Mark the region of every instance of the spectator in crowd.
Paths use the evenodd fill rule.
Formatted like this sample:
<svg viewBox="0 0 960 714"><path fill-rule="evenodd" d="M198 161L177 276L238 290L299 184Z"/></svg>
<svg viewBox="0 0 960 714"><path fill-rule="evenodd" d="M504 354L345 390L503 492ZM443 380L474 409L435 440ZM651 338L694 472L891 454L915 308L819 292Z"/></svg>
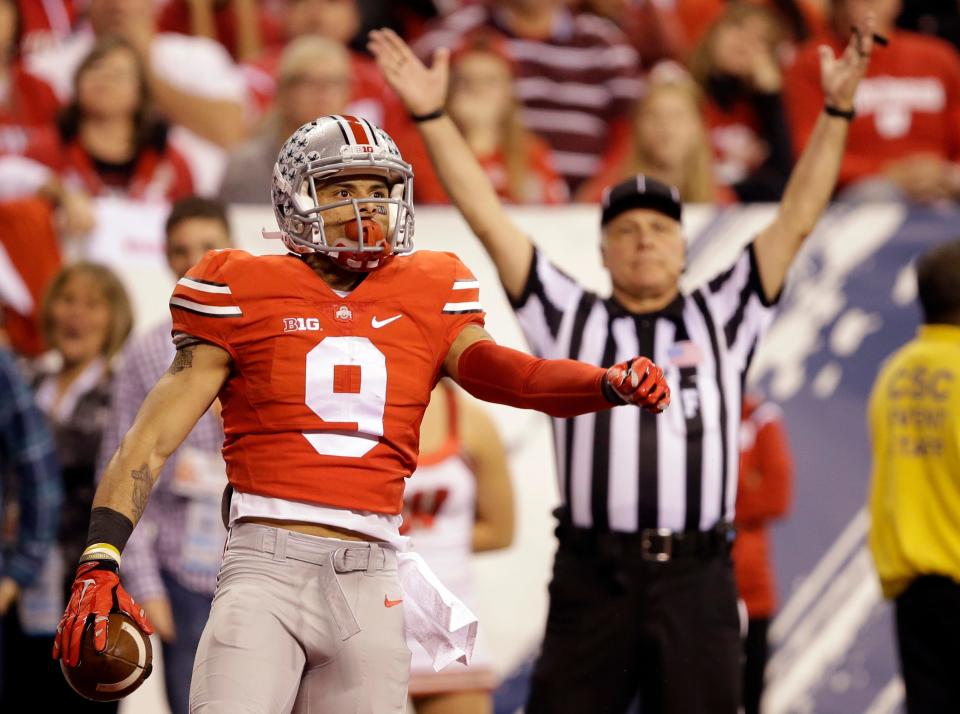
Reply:
<svg viewBox="0 0 960 714"><path fill-rule="evenodd" d="M220 499L227 480L220 452L224 428L213 408L200 421L161 472L142 520L124 550L124 585L143 607L162 642L166 696L172 714L187 714L191 675L200 636L207 620L226 534L221 520ZM102 472L131 424L147 393L174 360L169 316L127 345L114 382L113 397L100 448L98 474ZM209 251L231 247L229 227L222 204L206 199L191 196L175 203L166 221L166 258L171 272L179 279Z"/></svg>
<svg viewBox="0 0 960 714"><path fill-rule="evenodd" d="M58 612L67 600L74 574L69 564L75 563L85 546L88 522L94 494L96 458L107 414L113 383L112 359L121 348L132 328L132 310L125 290L114 272L98 264L79 262L64 268L51 283L40 315L47 344L52 348L51 360L39 360L34 382L36 401L51 427L62 472L65 498L61 511L57 543L59 572L44 579L42 585L21 596L21 607L48 614L46 621L19 629L16 623L6 623L25 656L8 663L7 676L16 681L31 681L34 686L17 688L8 693L15 698L9 711L116 712L116 704L93 703L80 697L66 683L56 662L50 659Z"/></svg>
<svg viewBox="0 0 960 714"><path fill-rule="evenodd" d="M508 202L554 204L565 202L569 197L566 184L555 171L549 146L542 140L526 130L519 104L514 96L513 67L502 38L491 33L482 33L478 36L466 38L452 58L450 95L448 101L448 111L501 197Z"/></svg>
<svg viewBox="0 0 960 714"><path fill-rule="evenodd" d="M784 49L792 49L792 45L806 41L810 36L821 33L826 27L823 9L824 0L739 0L735 3L730 3L725 0L668 0L673 4L686 38L688 51L692 52L721 15L725 13L731 4L750 4L762 6L774 13L778 21L783 24L790 42Z"/></svg>
<svg viewBox="0 0 960 714"><path fill-rule="evenodd" d="M149 89L158 111L173 128L171 141L189 161L198 192L214 192L219 183L225 159L222 149L228 149L242 141L246 133L243 78L223 47L208 39L172 33L157 33L153 0L89 0L88 17L91 31L79 32L55 48L31 55L27 60L28 69L48 81L63 102L71 97L76 70L98 39L106 35L120 35L135 48L144 64Z"/></svg>
<svg viewBox="0 0 960 714"><path fill-rule="evenodd" d="M319 116L348 113L347 106L351 90L350 55L340 42L318 36L303 36L294 41L285 49L278 66L278 93L274 108L265 120L259 133L231 153L220 191L221 200L231 203L265 203L269 201L273 168L281 145L300 126Z"/></svg>
<svg viewBox="0 0 960 714"><path fill-rule="evenodd" d="M53 120L59 107L59 103L49 86L39 78L25 71L20 58L20 35L22 31L20 12L15 0L0 0L0 137L3 133L3 127L7 125L26 126L43 125ZM7 143L7 139L0 138L0 142Z"/></svg>
<svg viewBox="0 0 960 714"><path fill-rule="evenodd" d="M927 251L916 263L918 294L923 322L916 337L893 354L883 366L875 382L868 406L868 422L874 451L869 502L871 527L868 539L884 596L894 601L897 639L908 714L930 714L960 711L960 680L957 676L957 647L960 637L960 420L960 240L955 239Z"/></svg>
<svg viewBox="0 0 960 714"><path fill-rule="evenodd" d="M749 3L733 3L717 20L704 37L691 58L691 71L707 95L706 112L711 145L714 155L714 174L720 183L732 189L740 201L779 201L792 167L792 146L782 95L783 78L777 54L786 33L771 11Z"/></svg>
<svg viewBox="0 0 960 714"><path fill-rule="evenodd" d="M601 171L594 178L582 185L576 200L593 203L599 201L605 188L638 173L642 173L679 189L686 202L697 203L728 202L732 197L731 193L715 185L712 174L712 158L701 108L702 96L697 86L682 69L675 65L660 65L651 75L647 92L637 104L631 124L631 133L612 148Z"/></svg>
<svg viewBox="0 0 960 714"><path fill-rule="evenodd" d="M740 462L735 519L737 533L732 552L735 575L739 593L747 608L748 626L744 644L743 703L745 714L759 714L768 652L767 631L776 607L776 591L768 531L770 523L784 516L790 504L793 461L780 408L772 402L765 402L748 393L744 399L740 432Z"/></svg>
<svg viewBox="0 0 960 714"><path fill-rule="evenodd" d="M405 485L402 534L412 537L417 550L440 580L469 607L472 597L471 553L507 548L512 542L514 527L513 499L506 453L493 422L485 412L459 396L446 379L435 387L423 419L420 435L420 454L417 469ZM419 714L491 714L492 710L490 692L494 686L494 673L480 646L468 667L456 661L438 673L434 671L430 658L421 645L408 638L408 646L412 654L409 693Z"/></svg>
<svg viewBox="0 0 960 714"><path fill-rule="evenodd" d="M158 23L160 32L176 32L215 40L225 47L236 61L251 61L262 53L264 46L276 46L281 40L279 25L267 8L263 7L255 0L171 0L161 9Z"/></svg>
<svg viewBox="0 0 960 714"><path fill-rule="evenodd" d="M546 140L553 150L555 166L567 182L571 192L599 170L603 153L608 149L617 131L625 132L628 109L640 92L637 55L624 36L611 22L593 15L572 13L564 0L494 0L488 3L469 4L436 22L416 44L414 49L424 58L440 47L455 47L464 36L480 29L491 29L504 35L509 53L516 61L516 93L523 107L526 126Z"/></svg>
<svg viewBox="0 0 960 714"><path fill-rule="evenodd" d="M361 28L362 20L359 0L290 0L283 11L285 36L288 42L304 37L322 37L341 45L349 54L349 91L347 103L337 110L350 115L361 116L384 128L394 139L406 160L414 165L417 175L417 199L419 204L447 202L446 195L432 171L424 146L397 97L387 86L375 65L367 55L348 49ZM254 112L260 113L267 111L277 95L281 48L267 49L258 61L244 64L243 71Z"/></svg>
<svg viewBox="0 0 960 714"><path fill-rule="evenodd" d="M17 648L16 636L8 636L10 630L20 630L17 601L21 593L31 587L44 569L56 536L59 510L62 502L62 486L52 438L42 414L36 406L31 391L18 370L4 331L0 326L0 704L4 711L29 711L35 709L35 703L26 709L12 709L12 682L25 682L5 676L11 665L29 654ZM43 653L36 652L36 656L25 668L32 668L39 663Z"/></svg>
<svg viewBox="0 0 960 714"><path fill-rule="evenodd" d="M846 189L845 197L865 199L905 199L929 202L960 197L960 171L956 165L960 157L960 60L955 49L940 39L897 30L893 25L901 7L900 0L835 0L830 34L812 40L800 49L796 62L787 74L786 93L794 146L802 147L813 128L823 96L819 86L818 45L825 44L834 49L842 46L854 25L869 11L877 15L877 31L889 37L890 45L879 52L858 92L847 150L841 169L839 189Z"/></svg>
<svg viewBox="0 0 960 714"><path fill-rule="evenodd" d="M117 37L106 37L97 41L77 70L73 98L59 118L59 144L54 154L43 159L59 173L66 185L92 196L119 195L138 200L171 200L193 193L193 180L185 159L167 141L168 127L154 115L148 81L139 55L127 41Z"/></svg>
<svg viewBox="0 0 960 714"><path fill-rule="evenodd" d="M361 27L361 15L357 0L289 0L283 14L283 31L287 44L303 36L319 36L340 44L346 49ZM349 57L350 90L349 101L352 107L348 113L361 115L380 126L388 126L383 96L389 91L371 60L360 53L350 52ZM258 58L243 65L243 71L251 101L256 111L263 112L270 107L277 93L278 66L281 60L282 47L269 48Z"/></svg>
<svg viewBox="0 0 960 714"><path fill-rule="evenodd" d="M638 53L642 66L652 66L661 61L668 60L683 62L686 54L686 39L685 30L677 14L675 0L581 0L574 5L582 12L589 12L610 20L622 30Z"/></svg>

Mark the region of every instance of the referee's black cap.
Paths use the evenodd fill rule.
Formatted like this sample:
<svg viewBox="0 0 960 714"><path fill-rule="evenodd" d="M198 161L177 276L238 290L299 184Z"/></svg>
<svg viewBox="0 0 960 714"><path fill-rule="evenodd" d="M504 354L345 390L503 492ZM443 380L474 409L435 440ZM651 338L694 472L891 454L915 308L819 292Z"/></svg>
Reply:
<svg viewBox="0 0 960 714"><path fill-rule="evenodd" d="M644 208L659 212L679 222L681 218L682 205L679 191L677 188L641 174L637 175L606 189L603 194L601 202L602 209L601 226L605 226L617 216L625 211L636 208Z"/></svg>

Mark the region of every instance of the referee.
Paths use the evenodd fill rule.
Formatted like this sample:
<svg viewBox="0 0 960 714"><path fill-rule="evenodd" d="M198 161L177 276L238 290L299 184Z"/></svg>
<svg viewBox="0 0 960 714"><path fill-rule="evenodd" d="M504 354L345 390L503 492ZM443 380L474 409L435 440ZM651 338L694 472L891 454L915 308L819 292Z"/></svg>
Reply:
<svg viewBox="0 0 960 714"><path fill-rule="evenodd" d="M603 198L600 249L613 284L613 296L603 299L558 270L506 216L485 174L443 109L447 83L446 52L438 53L427 70L397 36L387 31L373 33L371 48L383 72L417 122L438 175L449 194L493 259L533 350L545 357L570 357L605 366L641 353L665 368L674 404L658 418L631 408L555 422L562 498L557 531L559 539L543 650L534 672L527 714L598 712L620 714L639 693L644 713L735 714L740 700L740 650L737 596L729 555L738 466L738 435L744 374L757 341L769 322L789 266L832 195L845 142L856 88L865 71L871 47L872 26L866 25L839 58L822 53L822 82L827 104L786 189L778 215L725 272L686 296L677 287L685 262L678 191L641 175L611 188Z"/></svg>

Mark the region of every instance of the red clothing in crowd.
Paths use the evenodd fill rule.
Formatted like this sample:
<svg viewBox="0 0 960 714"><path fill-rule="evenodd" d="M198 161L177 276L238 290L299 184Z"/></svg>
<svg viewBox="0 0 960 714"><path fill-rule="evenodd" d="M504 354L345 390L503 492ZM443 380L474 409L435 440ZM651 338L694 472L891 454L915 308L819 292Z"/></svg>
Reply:
<svg viewBox="0 0 960 714"><path fill-rule="evenodd" d="M553 154L544 139L531 135L527 144L527 179L523 196L514 196L510 191L510 178L507 168L506 156L501 150L477 158L498 195L507 203L535 203L553 206L570 201L570 195L566 183L553 165ZM420 156L418 146L412 145L411 149L413 158L417 162L414 167L417 201L423 203L446 203L450 202L426 155Z"/></svg>
<svg viewBox="0 0 960 714"><path fill-rule="evenodd" d="M34 126L48 124L54 120L59 107L59 103L52 89L42 80L24 70L20 64L16 62L9 73L9 83L6 91L0 91L0 126L9 125Z"/></svg>
<svg viewBox="0 0 960 714"><path fill-rule="evenodd" d="M194 194L193 180L187 163L181 154L167 144L163 149L150 145L143 147L134 161L124 165L110 165L95 161L76 140L63 141L56 130L36 128L23 134L28 145L11 151L0 145L0 154L19 154L45 165L60 175L66 186L83 191L92 196L118 195L135 200L173 201Z"/></svg>
<svg viewBox="0 0 960 714"><path fill-rule="evenodd" d="M6 306L2 306L2 323L16 352L28 357L40 354L45 348L39 326L39 313L45 291L50 281L60 268L61 260L53 223L53 209L47 201L37 198L0 203L0 225L4 226L0 234L0 247L6 252L10 263L29 293L33 305L28 314L21 314Z"/></svg>
<svg viewBox="0 0 960 714"><path fill-rule="evenodd" d="M754 107L745 99L739 99L726 109L708 97L704 104L704 113L714 159L714 169L717 180L724 185L733 185L746 177L763 163L767 154L764 143L763 133Z"/></svg>
<svg viewBox="0 0 960 714"><path fill-rule="evenodd" d="M769 523L783 516L787 512L791 498L792 460L780 409L773 403L758 404L747 398L744 404L741 427L741 458L735 521L737 535L733 550L734 570L739 591L751 619L769 618L776 608L776 590L771 561L768 527Z"/></svg>
<svg viewBox="0 0 960 714"><path fill-rule="evenodd" d="M23 52L33 52L54 46L71 35L78 16L76 0L16 0L21 20L21 38L20 47Z"/></svg>
<svg viewBox="0 0 960 714"><path fill-rule="evenodd" d="M235 12L230 3L223 6L214 10L214 18L217 41L225 47L235 60L238 56L238 24ZM190 10L185 0L171 0L161 12L158 21L159 31L192 35L190 16ZM263 47L274 47L282 44L282 33L279 21L265 8L258 8L257 15Z"/></svg>
<svg viewBox="0 0 960 714"><path fill-rule="evenodd" d="M852 123L840 172L840 187L863 178L882 173L887 163L919 154L927 154L954 161L960 160L960 57L952 46L936 38L914 33L897 31L891 35L889 46L875 48L865 79L859 85L855 103L857 115ZM787 74L785 88L795 148L798 152L806 143L823 108L817 45L828 44L838 53L842 48L840 39L830 36L815 39L801 48L794 65Z"/></svg>

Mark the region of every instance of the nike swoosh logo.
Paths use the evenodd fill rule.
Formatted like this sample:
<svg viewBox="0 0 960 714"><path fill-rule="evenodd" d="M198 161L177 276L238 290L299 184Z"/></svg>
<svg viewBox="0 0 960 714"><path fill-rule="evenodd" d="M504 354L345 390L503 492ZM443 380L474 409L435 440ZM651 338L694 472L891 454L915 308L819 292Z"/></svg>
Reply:
<svg viewBox="0 0 960 714"><path fill-rule="evenodd" d="M401 599L393 600L389 600L385 594L384 601L384 607L390 608L399 605L404 601Z"/></svg>
<svg viewBox="0 0 960 714"><path fill-rule="evenodd" d="M371 321L371 324L374 329L378 329L387 325L401 318L404 315L400 314L381 321L374 316Z"/></svg>
<svg viewBox="0 0 960 714"><path fill-rule="evenodd" d="M81 581L83 585L78 602L82 602L88 590L96 585L96 581L92 579L86 579Z"/></svg>

